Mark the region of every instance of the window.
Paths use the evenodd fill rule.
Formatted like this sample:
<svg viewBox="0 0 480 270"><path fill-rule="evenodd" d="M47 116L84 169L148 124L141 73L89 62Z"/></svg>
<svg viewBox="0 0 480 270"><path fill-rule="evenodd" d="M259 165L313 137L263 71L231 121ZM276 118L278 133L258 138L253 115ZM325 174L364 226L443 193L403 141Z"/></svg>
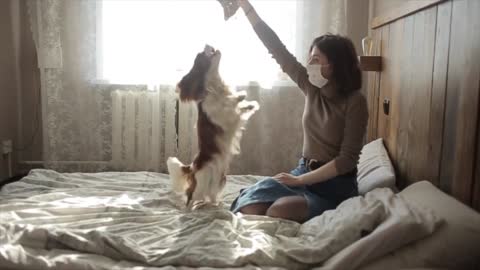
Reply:
<svg viewBox="0 0 480 270"><path fill-rule="evenodd" d="M216 0L155 0L103 0L99 12L99 79L117 83L138 83L175 84L191 67L196 54L202 50L205 44L209 44L222 52L222 60L220 64L220 71L223 78L229 84L243 84L250 81L255 81L267 85L284 78L278 65L270 56L241 11L225 23L223 16L223 10ZM290 51L295 51L296 12L297 4L292 0L254 1L256 9L261 16L275 31Z"/></svg>

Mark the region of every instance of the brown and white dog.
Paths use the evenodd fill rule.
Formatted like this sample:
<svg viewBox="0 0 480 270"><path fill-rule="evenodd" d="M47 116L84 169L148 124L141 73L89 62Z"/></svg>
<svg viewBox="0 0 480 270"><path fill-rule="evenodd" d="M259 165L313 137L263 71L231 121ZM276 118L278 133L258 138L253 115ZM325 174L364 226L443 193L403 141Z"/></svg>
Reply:
<svg viewBox="0 0 480 270"><path fill-rule="evenodd" d="M222 80L218 71L221 53L207 45L203 52L197 54L193 67L188 74L184 76L177 86L181 102L193 101L197 103L198 113L197 130L198 134L199 152L190 165L185 165L176 158L170 157L167 161L168 170L172 181L172 187L175 192L185 194L187 198L186 204L188 209L192 209L195 202L212 203L217 203L217 197L225 186L227 170L233 154L239 154L241 135L247 121L259 107L257 101L245 101L246 94L244 91L238 92L232 92Z"/></svg>

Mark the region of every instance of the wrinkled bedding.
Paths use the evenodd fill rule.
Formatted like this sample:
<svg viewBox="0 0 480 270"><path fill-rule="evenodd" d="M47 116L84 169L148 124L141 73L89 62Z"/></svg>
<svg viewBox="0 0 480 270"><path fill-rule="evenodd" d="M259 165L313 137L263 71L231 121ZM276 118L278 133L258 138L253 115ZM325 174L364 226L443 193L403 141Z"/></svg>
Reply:
<svg viewBox="0 0 480 270"><path fill-rule="evenodd" d="M170 192L168 175L149 172L121 173L117 172L95 173L59 173L52 170L33 170L20 181L5 186L0 192L0 265L8 269L128 269L137 266L146 269L167 269L197 267L255 269L259 268L310 269L353 269L406 244L429 235L438 227L440 221L433 212L413 206L387 189L377 189L362 197L356 197L343 202L337 209L329 211L303 224L261 216L236 215L227 210L240 189L262 179L257 176L229 176L223 196L223 205L204 207L192 212L185 211L178 197ZM342 254L333 260L326 261L337 253ZM388 249L384 242L387 238L389 242ZM354 243L354 248L344 249Z"/></svg>

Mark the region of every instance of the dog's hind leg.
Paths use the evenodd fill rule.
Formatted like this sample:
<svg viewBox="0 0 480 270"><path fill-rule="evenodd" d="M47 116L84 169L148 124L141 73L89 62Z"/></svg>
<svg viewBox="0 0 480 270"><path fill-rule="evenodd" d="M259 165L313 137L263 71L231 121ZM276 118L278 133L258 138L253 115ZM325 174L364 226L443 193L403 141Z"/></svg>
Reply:
<svg viewBox="0 0 480 270"><path fill-rule="evenodd" d="M167 166L171 181L171 185L174 192L181 193L185 192L185 191L188 186L188 174L192 172L191 171L190 166L186 166L176 158L170 157L169 157L167 161Z"/></svg>
<svg viewBox="0 0 480 270"><path fill-rule="evenodd" d="M212 184L211 186L213 174L211 166L207 165L200 169L201 170L196 171L194 175L192 175L195 183L195 187L190 191L192 191L190 199L190 204L193 206L197 204L202 202L204 203L208 201L210 193L212 189Z"/></svg>
<svg viewBox="0 0 480 270"><path fill-rule="evenodd" d="M197 182L194 175L192 174L190 174L187 179L188 186L185 192L185 193L187 197L187 201L186 203L187 209L191 203L193 203L192 198L193 200L193 195L196 189Z"/></svg>
<svg viewBox="0 0 480 270"><path fill-rule="evenodd" d="M221 181L216 181L217 183L214 189L212 186L212 189L209 191L211 191L208 197L209 197L210 202L215 205L218 205L218 199L221 195L226 183L226 177L224 173L219 180ZM220 197L220 201L221 203L221 199Z"/></svg>

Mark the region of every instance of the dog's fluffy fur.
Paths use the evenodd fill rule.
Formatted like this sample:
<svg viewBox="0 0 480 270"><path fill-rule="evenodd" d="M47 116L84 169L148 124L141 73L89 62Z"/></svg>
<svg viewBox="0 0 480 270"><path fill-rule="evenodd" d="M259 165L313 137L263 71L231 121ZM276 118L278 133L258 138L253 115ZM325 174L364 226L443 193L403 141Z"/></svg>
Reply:
<svg viewBox="0 0 480 270"><path fill-rule="evenodd" d="M246 92L232 92L221 79L218 69L221 56L220 52L207 45L203 52L197 54L192 68L188 74L184 76L177 86L181 102L192 101L196 102L198 110L198 120L197 125L199 148L199 152L190 165L185 165L176 158L170 157L167 162L168 169L172 183L172 187L175 192L185 194L187 198L187 208L192 208L195 202L215 203L226 182L226 174L232 155L238 154L240 150L240 139L245 125L250 116L260 107L256 101L245 101Z"/></svg>

